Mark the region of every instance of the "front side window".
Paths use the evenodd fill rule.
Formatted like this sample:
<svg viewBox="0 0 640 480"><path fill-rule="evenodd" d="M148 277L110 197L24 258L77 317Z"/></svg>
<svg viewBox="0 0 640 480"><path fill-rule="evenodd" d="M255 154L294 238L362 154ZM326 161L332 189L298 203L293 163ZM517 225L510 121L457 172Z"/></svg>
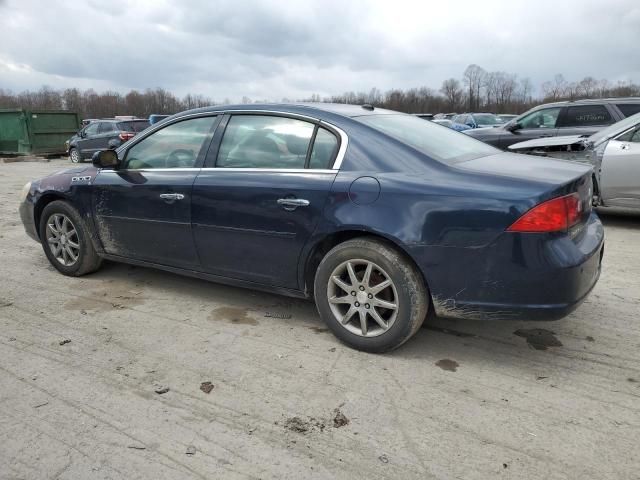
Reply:
<svg viewBox="0 0 640 480"><path fill-rule="evenodd" d="M447 164L453 164L494 154L500 153L501 150L468 136L449 129L443 128L430 122L426 122L411 115L399 114L378 114L355 117L355 119L396 139L414 148L429 157Z"/></svg>
<svg viewBox="0 0 640 480"><path fill-rule="evenodd" d="M209 138L216 116L184 120L167 126L145 138L128 149L124 162L123 168L128 169L177 168L194 168L200 151Z"/></svg>
<svg viewBox="0 0 640 480"><path fill-rule="evenodd" d="M543 128L555 128L559 114L561 110L561 107L555 107L553 108L544 109L533 112L519 120L518 122L524 129Z"/></svg>
<svg viewBox="0 0 640 480"><path fill-rule="evenodd" d="M92 122L85 128L84 132L85 136L92 136L97 134L99 126L103 123L101 122Z"/></svg>
<svg viewBox="0 0 640 480"><path fill-rule="evenodd" d="M304 168L310 143L316 126L308 122L289 118L264 115L236 115L231 117L226 127L216 162L216 167L229 168L263 168L296 169Z"/></svg>
<svg viewBox="0 0 640 480"><path fill-rule="evenodd" d="M622 142L640 143L640 128L636 128L630 130L626 132L622 135L615 139Z"/></svg>
<svg viewBox="0 0 640 480"><path fill-rule="evenodd" d="M559 127L574 127L597 126L608 125L613 123L613 120L607 108L603 105L584 105L582 106L572 106L568 107L565 115L561 120Z"/></svg>

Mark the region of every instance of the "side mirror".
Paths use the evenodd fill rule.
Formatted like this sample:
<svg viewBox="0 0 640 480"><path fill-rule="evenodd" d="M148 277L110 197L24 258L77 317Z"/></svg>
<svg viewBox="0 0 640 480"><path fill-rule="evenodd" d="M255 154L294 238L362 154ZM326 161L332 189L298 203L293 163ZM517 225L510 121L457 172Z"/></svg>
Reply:
<svg viewBox="0 0 640 480"><path fill-rule="evenodd" d="M522 129L522 125L520 123L513 121L515 122L510 123L505 126L505 129L511 132L518 131L516 130Z"/></svg>
<svg viewBox="0 0 640 480"><path fill-rule="evenodd" d="M86 133L85 133L84 129L83 129L79 131L78 134L79 137L84 138L86 137Z"/></svg>
<svg viewBox="0 0 640 480"><path fill-rule="evenodd" d="M120 164L117 154L114 150L103 150L94 153L92 157L92 162L95 167L100 168L116 168Z"/></svg>

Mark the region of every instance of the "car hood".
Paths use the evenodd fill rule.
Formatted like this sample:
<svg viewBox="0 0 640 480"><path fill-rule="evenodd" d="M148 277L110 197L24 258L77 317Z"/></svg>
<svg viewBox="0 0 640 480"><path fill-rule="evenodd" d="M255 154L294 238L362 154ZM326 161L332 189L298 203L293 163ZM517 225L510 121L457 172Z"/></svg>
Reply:
<svg viewBox="0 0 640 480"><path fill-rule="evenodd" d="M591 170L590 166L580 163L537 156L505 152L478 158L456 164L455 167L471 171L499 176L503 176L543 183L561 185L581 177Z"/></svg>
<svg viewBox="0 0 640 480"><path fill-rule="evenodd" d="M509 145L509 150L520 150L541 147L559 146L568 145L573 145L573 144L585 141L588 137L583 135L575 135L569 136L549 137L534 139Z"/></svg>
<svg viewBox="0 0 640 480"><path fill-rule="evenodd" d="M97 172L98 169L92 165L87 165L83 166L79 166L70 168L55 172L44 178L49 178L53 177L71 175L77 175L81 174L90 175L94 176Z"/></svg>

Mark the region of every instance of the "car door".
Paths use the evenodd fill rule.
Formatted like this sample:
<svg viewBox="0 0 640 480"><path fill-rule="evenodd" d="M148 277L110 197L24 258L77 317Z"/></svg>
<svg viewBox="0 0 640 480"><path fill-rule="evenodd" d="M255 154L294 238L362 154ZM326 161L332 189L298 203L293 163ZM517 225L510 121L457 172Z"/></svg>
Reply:
<svg viewBox="0 0 640 480"><path fill-rule="evenodd" d="M612 124L616 121L614 117L605 104L589 104L587 105L575 105L566 107L563 111L558 120L558 136L580 135L589 136L601 129Z"/></svg>
<svg viewBox="0 0 640 480"><path fill-rule="evenodd" d="M322 214L326 198L337 173L333 167L341 139L335 130L318 126L318 122L311 119L271 114L237 114L225 117L219 130L220 139L210 150L206 166L197 177L193 190L193 222L195 243L204 269L209 273L221 276L291 289L303 288L298 283L298 263L301 250L313 232Z"/></svg>
<svg viewBox="0 0 640 480"><path fill-rule="evenodd" d="M81 138L78 140L77 145L80 156L84 159L91 158L93 154L96 150L95 143L96 145L96 138L98 134L98 130L102 122L92 122L84 128L81 133Z"/></svg>
<svg viewBox="0 0 640 480"><path fill-rule="evenodd" d="M100 126L99 126L95 144L95 151L104 150L110 148L110 141L118 138L119 133L115 122L101 122Z"/></svg>
<svg viewBox="0 0 640 480"><path fill-rule="evenodd" d="M556 123L563 107L550 107L534 111L518 120L516 124L520 127L511 131L504 129L504 134L501 138L499 144L500 148L505 148L512 144L534 139L548 137L552 137L557 135L557 130Z"/></svg>
<svg viewBox="0 0 640 480"><path fill-rule="evenodd" d="M102 169L94 180L92 201L97 231L106 253L163 265L194 269L200 268L191 230L191 218L192 186L203 162L217 120L216 116L203 116L174 122L151 134L144 136L118 152L122 158L119 168L112 170Z"/></svg>
<svg viewBox="0 0 640 480"><path fill-rule="evenodd" d="M604 204L608 206L616 206L640 208L640 127L637 127L615 139L610 140L605 149L602 160L600 178L600 184L601 194Z"/></svg>

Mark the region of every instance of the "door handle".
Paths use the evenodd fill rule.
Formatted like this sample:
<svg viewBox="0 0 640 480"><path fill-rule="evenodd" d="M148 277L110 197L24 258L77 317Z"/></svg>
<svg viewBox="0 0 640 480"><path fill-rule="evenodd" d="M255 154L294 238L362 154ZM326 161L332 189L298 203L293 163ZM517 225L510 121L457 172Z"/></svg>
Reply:
<svg viewBox="0 0 640 480"><path fill-rule="evenodd" d="M180 200L184 199L184 195L179 193L163 193L165 194L160 194L159 197L164 200L169 202L170 201Z"/></svg>
<svg viewBox="0 0 640 480"><path fill-rule="evenodd" d="M291 198L282 198L277 200L278 205L282 206L286 210L290 211L294 210L299 207L305 207L310 205L309 201L305 199Z"/></svg>

